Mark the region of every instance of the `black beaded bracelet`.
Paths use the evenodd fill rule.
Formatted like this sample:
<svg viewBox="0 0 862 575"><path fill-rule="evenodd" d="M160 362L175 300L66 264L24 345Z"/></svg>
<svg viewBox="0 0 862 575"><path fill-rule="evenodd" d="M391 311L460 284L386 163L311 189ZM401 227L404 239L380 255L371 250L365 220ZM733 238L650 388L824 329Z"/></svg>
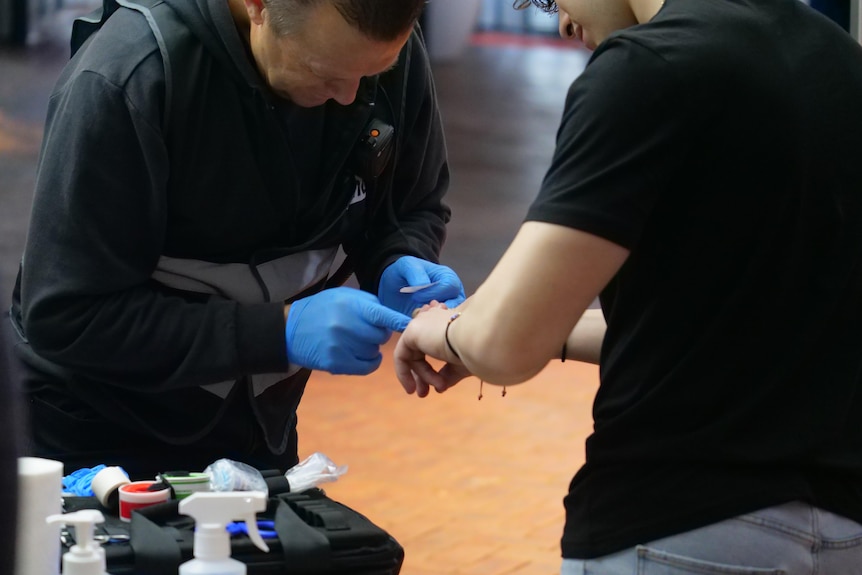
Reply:
<svg viewBox="0 0 862 575"><path fill-rule="evenodd" d="M454 354L456 358L460 359L459 355L452 345L449 339L449 328L452 323L461 315L459 311L450 317L445 329L444 335L445 341L450 351Z"/></svg>

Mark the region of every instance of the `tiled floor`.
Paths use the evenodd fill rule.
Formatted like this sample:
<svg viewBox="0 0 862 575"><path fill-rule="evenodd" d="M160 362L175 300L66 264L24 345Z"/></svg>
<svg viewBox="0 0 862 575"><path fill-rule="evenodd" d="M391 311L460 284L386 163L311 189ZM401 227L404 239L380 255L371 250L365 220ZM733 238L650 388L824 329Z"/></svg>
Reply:
<svg viewBox="0 0 862 575"><path fill-rule="evenodd" d="M446 393L419 400L404 393L391 371L391 344L384 350L385 365L370 377L336 377L317 373L309 384L300 412L300 448L303 456L319 450L350 469L344 477L326 487L331 496L356 508L390 531L407 549L402 575L551 575L559 571L558 545L563 519L561 500L570 479L583 460L583 441L591 429L590 404L597 385L597 368L573 362L555 362L531 382L509 389L505 399L498 388L485 387L483 400L477 401L478 380L468 380ZM584 68L587 52L485 36L477 39L459 61L434 64L438 93L447 134L453 177L449 200L454 212L443 260L459 272L469 293L476 289L513 236L550 160L557 124L568 84ZM46 101L53 81L67 57L64 28L58 27L60 39L24 50L0 49L0 298L0 309L5 309L25 233Z"/></svg>
<svg viewBox="0 0 862 575"><path fill-rule="evenodd" d="M575 362L552 362L539 376L527 383L507 389L507 396L501 397L500 388L485 385L482 400L477 400L479 381L471 378L445 393L421 399L406 395L392 372L388 349L382 369L364 378L316 374L309 384L299 413L301 457L319 450L350 469L340 480L324 487L331 496L361 511L395 536L407 550L402 575L551 575L559 572L559 541L563 518L561 500L572 474L583 461L583 442L591 429L590 403L597 386L598 368Z"/></svg>

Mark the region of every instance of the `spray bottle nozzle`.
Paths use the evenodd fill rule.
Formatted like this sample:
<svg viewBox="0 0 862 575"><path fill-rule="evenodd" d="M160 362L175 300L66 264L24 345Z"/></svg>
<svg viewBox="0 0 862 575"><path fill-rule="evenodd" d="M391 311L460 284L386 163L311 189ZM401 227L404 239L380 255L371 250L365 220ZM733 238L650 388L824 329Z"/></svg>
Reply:
<svg viewBox="0 0 862 575"><path fill-rule="evenodd" d="M196 522L194 553L195 558L206 560L222 559L230 557L230 541L227 526L231 521L245 521L250 538L259 549L269 552L269 548L262 538L257 528L256 513L266 509L266 493L250 491L248 492L197 492L182 500L179 505L179 512L194 518Z"/></svg>

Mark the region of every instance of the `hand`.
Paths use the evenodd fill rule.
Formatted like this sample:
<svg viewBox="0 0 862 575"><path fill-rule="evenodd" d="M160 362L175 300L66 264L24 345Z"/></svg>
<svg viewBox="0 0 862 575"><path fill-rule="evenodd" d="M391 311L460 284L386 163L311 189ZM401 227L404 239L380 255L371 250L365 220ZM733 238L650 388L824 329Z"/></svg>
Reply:
<svg viewBox="0 0 862 575"><path fill-rule="evenodd" d="M394 355L396 375L408 394L416 393L420 397L426 397L432 387L440 394L471 374L465 366L453 363L447 363L437 372L426 359L426 355L438 358L446 358L445 329L453 312L443 306L435 307L431 306L419 313L409 324L397 343Z"/></svg>
<svg viewBox="0 0 862 575"><path fill-rule="evenodd" d="M434 300L445 303L447 307L454 308L466 299L462 282L455 272L448 267L410 256L403 256L385 268L381 276L378 289L378 296L383 305L409 316L414 310ZM399 292L402 287L423 285L435 282L433 286L408 294Z"/></svg>
<svg viewBox="0 0 862 575"><path fill-rule="evenodd" d="M404 331L410 318L381 305L377 298L371 294L352 288L338 287L292 302L288 312L285 331L288 358L291 363L312 369L327 371L334 374L366 375L377 369L383 360L379 347L391 337L392 331Z"/></svg>

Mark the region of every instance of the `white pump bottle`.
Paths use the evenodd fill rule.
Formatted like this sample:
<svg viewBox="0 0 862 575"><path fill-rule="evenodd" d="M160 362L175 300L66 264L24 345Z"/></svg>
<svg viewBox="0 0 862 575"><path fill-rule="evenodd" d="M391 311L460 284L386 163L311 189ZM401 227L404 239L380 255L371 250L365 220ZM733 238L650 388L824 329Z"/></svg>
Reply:
<svg viewBox="0 0 862 575"><path fill-rule="evenodd" d="M257 547L264 551L270 550L261 537L257 528L256 513L265 510L267 501L265 492L196 492L179 502L179 512L194 518L196 522L194 541L194 559L179 565L179 575L246 575L247 569L245 564L230 557L230 535L227 530L227 524L236 520L246 521L248 535Z"/></svg>
<svg viewBox="0 0 862 575"><path fill-rule="evenodd" d="M84 509L72 513L52 515L45 519L50 524L62 524L75 526L76 543L69 551L64 554L62 560L62 575L106 575L106 560L104 551L94 537L94 528L96 523L104 522L104 516L100 511L93 509Z"/></svg>

